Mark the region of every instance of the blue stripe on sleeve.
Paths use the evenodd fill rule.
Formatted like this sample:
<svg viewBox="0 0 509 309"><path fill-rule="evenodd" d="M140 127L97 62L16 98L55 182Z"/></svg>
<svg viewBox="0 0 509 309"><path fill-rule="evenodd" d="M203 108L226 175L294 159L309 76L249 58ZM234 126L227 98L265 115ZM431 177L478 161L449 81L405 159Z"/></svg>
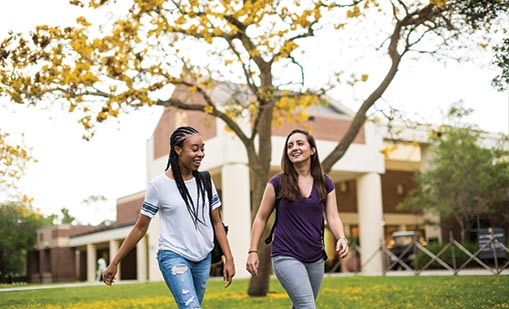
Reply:
<svg viewBox="0 0 509 309"><path fill-rule="evenodd" d="M215 194L212 199L212 206L213 206L219 203L219 198L218 194Z"/></svg>
<svg viewBox="0 0 509 309"><path fill-rule="evenodd" d="M155 215L157 213L158 209L158 208L146 202L145 201L142 207L142 210L152 215Z"/></svg>

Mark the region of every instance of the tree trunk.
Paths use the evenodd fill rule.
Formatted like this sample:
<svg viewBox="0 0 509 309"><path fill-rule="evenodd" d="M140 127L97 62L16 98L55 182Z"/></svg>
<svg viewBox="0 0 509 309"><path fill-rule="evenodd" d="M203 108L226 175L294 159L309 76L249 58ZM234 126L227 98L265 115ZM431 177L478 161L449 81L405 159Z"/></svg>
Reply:
<svg viewBox="0 0 509 309"><path fill-rule="evenodd" d="M264 241L264 237L263 236L258 247L259 264L258 273L258 277L252 277L249 283L248 292L248 296L266 296L269 290L270 280L270 276L272 272L270 252L270 245L266 245ZM269 230L266 227L264 235L268 235L267 234Z"/></svg>
<svg viewBox="0 0 509 309"><path fill-rule="evenodd" d="M248 289L248 295L253 296L264 296L267 294L269 287L269 283L271 271L270 250L270 246L265 244L264 240L270 230L272 225L268 223L265 228L265 230L260 240L257 250L258 250L259 262L258 276L251 278ZM255 176L253 187L252 208L252 214L253 220L259 207L266 183L265 178L261 179Z"/></svg>
<svg viewBox="0 0 509 309"><path fill-rule="evenodd" d="M268 108L263 109L258 126L258 143L259 147L257 157L250 156L250 165L253 175L252 199L251 212L251 222L253 221L259 208L268 179L271 161L272 147L272 108L269 104ZM257 277L251 277L248 289L248 295L253 296L266 296L269 288L269 282L271 273L270 246L266 245L264 241L272 225L269 219L258 245L259 267Z"/></svg>
<svg viewBox="0 0 509 309"><path fill-rule="evenodd" d="M465 242L465 227L464 220L463 218L459 216L455 216L456 219L460 227L460 233L461 243L464 244Z"/></svg>

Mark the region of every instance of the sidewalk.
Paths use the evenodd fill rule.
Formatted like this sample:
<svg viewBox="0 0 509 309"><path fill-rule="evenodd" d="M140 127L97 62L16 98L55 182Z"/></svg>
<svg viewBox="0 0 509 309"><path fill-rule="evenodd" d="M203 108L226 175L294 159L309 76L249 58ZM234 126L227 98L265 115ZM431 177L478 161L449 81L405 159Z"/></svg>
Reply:
<svg viewBox="0 0 509 309"><path fill-rule="evenodd" d="M455 275L461 276L459 275L497 275L494 273L486 269L464 269L460 271ZM425 270L418 274L420 276L441 276L454 275L454 273L448 270ZM417 275L416 273L408 271L388 271L385 276L392 276L413 275ZM509 275L509 269L505 269L498 275ZM400 274L405 273L407 274Z"/></svg>
<svg viewBox="0 0 509 309"><path fill-rule="evenodd" d="M63 288L67 288L89 286L107 286L102 282L76 282L74 283L59 283L44 285L27 285L5 288L0 288L0 293L4 292L21 291L42 289ZM478 275L496 275L492 272L485 269L468 269L459 271L457 276ZM427 270L418 274L418 276L451 276L455 275L451 271L445 270ZM404 276L417 276L416 272L406 271L388 271L385 276L389 277ZM381 276L378 274L349 273L325 273L325 276ZM134 280L121 280L114 283L115 285L122 284L141 283L140 281ZM509 269L505 269L498 275L509 275Z"/></svg>
<svg viewBox="0 0 509 309"><path fill-rule="evenodd" d="M439 269L437 270L426 270L419 273L414 272L405 270L387 271L385 274L386 277L407 276L454 276L455 274L449 270L443 269ZM458 276L479 275L498 275L490 271L486 269L463 269L456 274ZM351 272L347 273L325 273L325 276L383 276L378 273L374 274L365 273L359 272L357 273ZM509 275L509 269L504 269L499 275Z"/></svg>
<svg viewBox="0 0 509 309"><path fill-rule="evenodd" d="M59 283L43 285L21 285L14 287L4 288L0 288L0 293L5 292L19 291L32 290L44 289L63 288L81 287L86 286L107 286L103 282L99 282L93 281L95 282L86 282L64 283ZM114 285L122 284L137 283L141 283L136 280L122 280L120 281L115 281Z"/></svg>

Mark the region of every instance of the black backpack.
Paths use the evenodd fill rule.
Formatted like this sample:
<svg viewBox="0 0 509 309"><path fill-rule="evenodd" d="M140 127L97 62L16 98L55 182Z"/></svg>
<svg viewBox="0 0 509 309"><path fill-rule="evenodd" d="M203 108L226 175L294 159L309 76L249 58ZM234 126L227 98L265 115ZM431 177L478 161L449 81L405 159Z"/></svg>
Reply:
<svg viewBox="0 0 509 309"><path fill-rule="evenodd" d="M208 195L209 201L209 214L211 223L213 226L212 215L212 189L211 176L208 171L201 171L200 175L203 182ZM223 253L221 248L217 241L214 228L213 227L214 237L214 247L211 252L212 264L222 261ZM226 234L228 233L229 228L223 222L222 224Z"/></svg>

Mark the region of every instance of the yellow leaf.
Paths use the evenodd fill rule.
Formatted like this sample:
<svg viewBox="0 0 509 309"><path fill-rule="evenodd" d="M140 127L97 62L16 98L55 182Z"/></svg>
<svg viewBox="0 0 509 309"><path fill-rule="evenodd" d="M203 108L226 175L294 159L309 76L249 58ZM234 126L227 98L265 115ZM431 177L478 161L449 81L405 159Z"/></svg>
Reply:
<svg viewBox="0 0 509 309"><path fill-rule="evenodd" d="M214 108L213 106L209 105L205 107L204 110L205 113L210 114L213 112Z"/></svg>
<svg viewBox="0 0 509 309"><path fill-rule="evenodd" d="M214 35L218 36L222 34L222 32L220 28L217 27L213 29L213 31Z"/></svg>
<svg viewBox="0 0 509 309"><path fill-rule="evenodd" d="M360 6L355 5L351 10L347 11L347 17L350 18L355 18L360 16L361 14L359 7Z"/></svg>

